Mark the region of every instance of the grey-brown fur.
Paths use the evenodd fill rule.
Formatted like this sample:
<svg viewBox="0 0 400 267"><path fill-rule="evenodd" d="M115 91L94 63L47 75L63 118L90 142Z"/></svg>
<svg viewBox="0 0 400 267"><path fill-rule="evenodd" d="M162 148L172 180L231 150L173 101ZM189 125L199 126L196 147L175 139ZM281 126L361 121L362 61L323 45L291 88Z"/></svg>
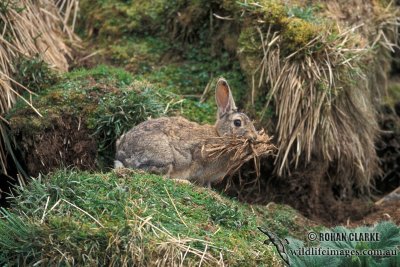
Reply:
<svg viewBox="0 0 400 267"><path fill-rule="evenodd" d="M236 111L236 107L228 84L224 79L220 78L216 87L216 100L218 107L217 121L215 125L201 125L187 120L181 117L164 117L146 121L136 126L122 136L117 142L116 151L116 167L121 166L141 169L173 178L189 180L197 183L206 184L222 179L226 174L230 155L226 155L220 158L216 161L203 157L201 151L204 142L209 138L220 136L234 134L248 137L250 139L256 139L256 131L250 119L244 114ZM234 120L240 120L241 126L235 126Z"/></svg>

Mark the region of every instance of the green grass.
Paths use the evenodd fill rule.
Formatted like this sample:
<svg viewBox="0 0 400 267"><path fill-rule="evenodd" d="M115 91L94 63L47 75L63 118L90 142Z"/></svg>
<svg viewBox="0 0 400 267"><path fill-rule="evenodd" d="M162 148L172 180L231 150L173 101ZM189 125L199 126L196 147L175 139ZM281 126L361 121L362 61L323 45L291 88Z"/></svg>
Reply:
<svg viewBox="0 0 400 267"><path fill-rule="evenodd" d="M184 260L185 265L200 261L205 250L205 263L215 265L222 255L225 264L232 266L279 266L280 264L272 246L264 245L265 236L256 229L260 225L296 236L305 233L308 228L304 225L298 225L294 233L289 226L296 224L292 211L278 205L275 211L270 213L266 207L247 205L227 198L207 189L188 184L183 184L145 173L139 173L125 169L116 172L108 173L93 173L70 171L60 171L33 181L25 188L18 191L9 211L3 210L0 222L0 263L8 265L30 265L40 261L46 265L116 265L154 265L157 260L165 259L168 264L179 261L179 253L184 253L190 245L190 249ZM282 219L274 219L281 209L283 215Z"/></svg>
<svg viewBox="0 0 400 267"><path fill-rule="evenodd" d="M187 49L182 48L180 44L174 44L169 40L161 37L147 36L143 37L135 36L118 39L113 42L102 42L96 43L95 48L100 50L101 57L110 64L117 67L122 68L131 73L136 80L146 80L168 91L185 96L194 97L198 100L208 83L221 76L227 79L231 86L235 96L240 102L246 95L246 82L245 77L241 72L238 60L233 58L227 52L217 56L210 56L211 52L209 47L200 47L197 45L188 45ZM212 83L212 90L216 84Z"/></svg>
<svg viewBox="0 0 400 267"><path fill-rule="evenodd" d="M396 249L400 236L399 227L386 221L373 227L361 227L354 229L337 227L330 230L310 226L299 218L297 213L289 207L275 204L264 206L244 204L228 198L213 191L190 184L185 184L142 172L125 169L120 169L109 173L91 173L72 170L61 170L34 180L24 188L17 188L9 209L0 209L0 264L7 266L30 266L36 264L56 266L74 265L85 266L153 266L162 263L168 266L181 263L185 266L198 265L201 260L206 266L222 265L221 258L226 266L283 266L274 246L263 244L267 237L258 230L258 225L273 232L280 238L288 237L287 251L314 245L306 242L307 231L343 233L380 233L380 242L321 242L320 247L327 249ZM296 256L288 252L290 262L296 266L381 266L397 266L400 257L328 257Z"/></svg>
<svg viewBox="0 0 400 267"><path fill-rule="evenodd" d="M64 74L64 83L69 81L74 82L84 82L88 80L91 76L94 80L99 82L104 81L109 81L114 83L117 85L127 85L131 83L133 79L131 74L125 70L121 68L117 68L105 65L99 65L94 68L88 69L84 68L78 69L73 70L75 71L69 72ZM66 86L66 90L69 86Z"/></svg>
<svg viewBox="0 0 400 267"><path fill-rule="evenodd" d="M50 68L46 62L45 62L38 56L31 58L26 58L21 56L17 59L15 63L17 72L16 71L14 79L24 86L30 90L34 92L40 92L43 88L47 88L54 84L58 81L58 74L54 70Z"/></svg>

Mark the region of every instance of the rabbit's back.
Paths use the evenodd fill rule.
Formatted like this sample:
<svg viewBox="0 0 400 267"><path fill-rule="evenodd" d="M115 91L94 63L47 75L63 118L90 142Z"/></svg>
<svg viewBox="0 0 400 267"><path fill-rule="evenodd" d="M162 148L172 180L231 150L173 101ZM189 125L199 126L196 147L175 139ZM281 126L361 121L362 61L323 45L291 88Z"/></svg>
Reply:
<svg viewBox="0 0 400 267"><path fill-rule="evenodd" d="M165 174L174 178L178 178L185 179L194 178L196 170L201 162L201 147L206 139L217 135L215 128L210 125L201 125L187 120L181 117L163 117L161 118L148 120L138 125L125 134L117 141L116 154L116 160L121 162L124 167L143 169L154 173ZM196 166L193 165L196 161Z"/></svg>

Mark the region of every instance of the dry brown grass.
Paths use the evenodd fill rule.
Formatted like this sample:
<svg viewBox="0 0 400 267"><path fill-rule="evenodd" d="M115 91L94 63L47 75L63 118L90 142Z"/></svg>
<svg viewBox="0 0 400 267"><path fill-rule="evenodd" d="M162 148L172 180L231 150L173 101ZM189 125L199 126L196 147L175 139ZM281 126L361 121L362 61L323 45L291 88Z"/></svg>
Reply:
<svg viewBox="0 0 400 267"><path fill-rule="evenodd" d="M277 145L279 149L276 159L276 174L281 175L288 174L301 164L305 165L313 160L330 161L335 169L335 178L347 188L354 184L360 188L369 188L372 176L377 173L377 159L374 144L378 129L375 114L375 104L378 103L384 87L387 71L383 66L382 54L390 52L397 44L398 11L390 7L380 10L363 22L344 24L336 17L336 24L327 24L322 27L317 23L315 27L321 28L305 45L288 54L285 29L278 31L262 19L255 23L261 42L262 57L259 64L254 70L254 85L253 92L268 87L269 99L274 101L277 117ZM353 13L348 7L353 5L347 3L341 7ZM367 3L357 3L361 6L368 7ZM344 21L349 22L348 18L344 16ZM257 4L257 8L263 8Z"/></svg>
<svg viewBox="0 0 400 267"><path fill-rule="evenodd" d="M52 68L61 71L68 71L68 58L72 56L69 47L66 45L64 37L69 36L69 42L74 42L78 40L71 29L68 25L71 21L74 26L78 2L77 0L64 0L55 2L51 0L41 0L39 1L27 0L21 1L6 1L0 4L0 96L0 117L4 121L3 114L7 112L13 105L17 98L21 98L27 103L39 114L40 114L31 104L30 99L26 99L21 96L21 90L27 91L32 94L30 90L12 78L14 73L19 72L15 67L16 59L21 57L28 58L39 57ZM0 129L3 139L0 146L0 159L2 172L6 172L6 150L5 145L9 144L9 140L5 140L7 137L6 126L1 124Z"/></svg>
<svg viewBox="0 0 400 267"><path fill-rule="evenodd" d="M388 78L388 72L390 71L391 59L390 53L393 52L398 45L399 36L398 35L398 29L400 21L400 12L394 1L387 1L387 4L383 3L386 1L373 1L353 0L347 1L344 5L341 0L326 1L326 10L325 15L343 25L358 25L357 32L368 42L370 46L375 48L374 64L369 65L371 68L369 78L372 84L371 89L378 89L373 93L380 95L386 93ZM349 5L356 8L348 8Z"/></svg>
<svg viewBox="0 0 400 267"><path fill-rule="evenodd" d="M368 172L367 177L371 176L371 162L376 162L374 148L374 138L377 127L371 107L371 96L368 87L367 78L360 68L358 60L368 53L369 46L358 47L358 43L354 39L352 30L347 30L337 36L336 40L328 42L330 32L319 36L289 56L282 57L279 46L272 45L270 50L265 53L261 66L261 71L265 73L265 82L271 85L270 95L274 97L278 116L277 131L279 152L276 159L277 167L277 173L281 175L290 170L292 163L295 169L303 158L308 163L316 155L330 161L343 160L340 165L346 171L357 166L361 172ZM311 54L305 54L300 60L294 56L320 43L324 44L323 48ZM265 43L269 46L268 36L266 36ZM348 162L354 163L353 167L348 166ZM358 84L350 84L355 80Z"/></svg>
<svg viewBox="0 0 400 267"><path fill-rule="evenodd" d="M229 160L227 176L231 176L239 170L242 165L253 159L257 178L260 176L260 158L273 155L277 148L271 143L272 137L268 136L262 129L258 135L256 140L253 142L244 137L232 135L217 137L208 139L202 148L202 152L203 156L214 160L227 155L232 155Z"/></svg>
<svg viewBox="0 0 400 267"><path fill-rule="evenodd" d="M137 215L134 221L135 234L128 246L132 252L132 258L142 265L157 266L184 266L187 262L198 263L198 266L224 266L224 260L222 254L220 254L220 258L216 258L208 251L212 248L217 248L210 242L199 239L187 237L182 238L178 236L175 236L165 228L156 226L152 221L152 217L142 218ZM153 252L155 261L149 263L147 258L150 256L145 254L145 253L148 248L137 246L137 241L138 237L144 240L144 236L147 232L151 232L161 241L156 244ZM205 248L204 250L199 250L191 245L195 242L203 244ZM191 256L194 259L188 260ZM128 264L123 266L130 266Z"/></svg>

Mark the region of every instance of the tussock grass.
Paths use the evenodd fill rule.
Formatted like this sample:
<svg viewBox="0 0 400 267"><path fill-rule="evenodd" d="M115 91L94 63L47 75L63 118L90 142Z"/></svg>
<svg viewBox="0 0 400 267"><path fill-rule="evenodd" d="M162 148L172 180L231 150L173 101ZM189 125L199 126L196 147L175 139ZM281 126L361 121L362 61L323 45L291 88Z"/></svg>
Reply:
<svg viewBox="0 0 400 267"><path fill-rule="evenodd" d="M1 142L0 149L0 159L2 172L6 172L6 150L11 153L11 141L7 134L6 125L2 114L8 111L13 105L17 98L23 98L25 102L31 106L34 110L40 114L32 105L29 99L26 99L21 96L21 90L32 94L32 91L19 81L13 78L14 74L19 72L15 63L22 57L28 59L39 57L52 68L62 71L67 71L68 67L67 59L71 56L70 51L63 38L64 32L68 34L71 42L78 40L68 25L69 19L75 16L69 11L71 6L77 5L78 1L72 0L66 0L58 1L59 8L52 0L44 0L38 1L24 0L22 1L1 1L0 6L0 89L0 111L3 122L0 127L3 142Z"/></svg>
<svg viewBox="0 0 400 267"><path fill-rule="evenodd" d="M281 266L279 258L272 246L263 244L265 237L256 227L261 225L281 235L305 236L307 226L298 222L292 211L287 211L284 207L273 210L260 206L251 206L228 199L210 191L193 185L176 183L161 177L125 169L121 169L109 174L68 171L59 171L51 175L35 179L25 188L20 188L10 210L1 210L0 225L0 260L1 264L26 266L37 264L60 266L68 265L135 266L251 266L259 265Z"/></svg>
<svg viewBox="0 0 400 267"><path fill-rule="evenodd" d="M368 71L367 75L372 92L377 96L374 102L374 105L380 104L381 97L386 95L388 84L388 74L391 68L392 54L398 46L399 40L400 10L394 1L369 1L365 2L360 0L352 0L347 2L347 5L341 5L339 0L327 2L325 14L339 23L344 25L357 26L357 33L361 35L366 43L373 48L373 58L370 59ZM359 7L355 9L349 9L345 7L348 5Z"/></svg>
<svg viewBox="0 0 400 267"><path fill-rule="evenodd" d="M281 175L290 170L292 165L296 168L301 161L310 162L315 155L331 162L337 161L341 172L355 174L360 180L355 182L362 186L369 186L369 181L376 169L376 157L374 149L374 139L376 135L377 127L372 106L372 100L367 78L362 69L362 63L360 59L368 53L369 47L359 47L359 42L354 39L354 34L351 29L332 37L333 32L326 32L316 37L305 46L287 56L282 56L279 45L272 45L265 52L260 71L264 73L260 75L260 80L265 77L265 82L271 85L270 95L274 97L278 119L277 127L278 145L280 149L277 156L277 173ZM274 40L279 43L280 35L275 35ZM267 47L273 40L264 40ZM308 50L303 55L302 50ZM301 59L295 56L300 54Z"/></svg>
<svg viewBox="0 0 400 267"><path fill-rule="evenodd" d="M251 2L242 4L244 10L247 14L249 24L241 34L241 52L247 61L252 60L253 64L248 64L253 72L252 104L262 90L268 90L268 100L261 115L264 116L272 99L276 110L277 122L277 145L279 149L276 160L276 172L279 176L288 174L300 165L304 165L315 159L331 162L335 167L335 179L347 188L351 188L353 184L360 188L369 188L371 179L377 172L377 157L374 148L374 141L377 135L376 110L375 106L383 92L380 82L387 76L387 70L380 70L382 63L382 51L391 51L397 42L398 10L390 6L377 12L367 19L370 23L350 24L345 25L336 18L337 23L332 21L319 19L309 11L289 16L284 6L274 1L263 1L259 3ZM359 3L359 6L376 7L375 3ZM352 12L346 3L345 7L348 12ZM246 58L246 53L251 56Z"/></svg>

